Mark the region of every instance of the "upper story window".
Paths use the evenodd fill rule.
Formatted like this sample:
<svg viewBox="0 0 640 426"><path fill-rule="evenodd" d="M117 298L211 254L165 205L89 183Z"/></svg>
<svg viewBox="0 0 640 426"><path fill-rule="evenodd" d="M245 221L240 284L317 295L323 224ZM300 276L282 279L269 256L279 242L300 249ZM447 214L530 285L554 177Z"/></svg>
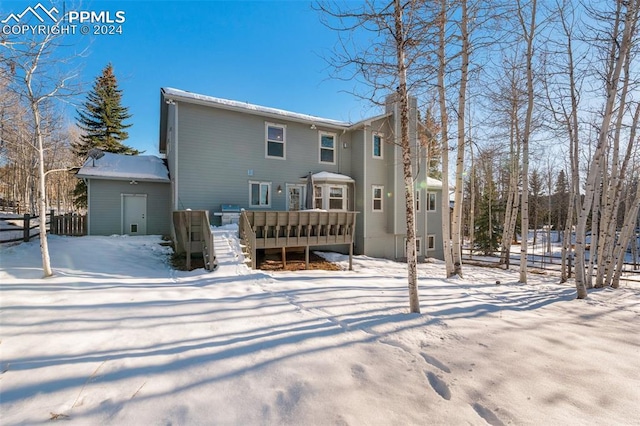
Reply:
<svg viewBox="0 0 640 426"><path fill-rule="evenodd" d="M373 186L372 189L372 207L373 211L383 211L383 199L384 187L382 186Z"/></svg>
<svg viewBox="0 0 640 426"><path fill-rule="evenodd" d="M335 134L329 133L319 132L319 159L320 163L335 164L336 159L335 138L336 140Z"/></svg>
<svg viewBox="0 0 640 426"><path fill-rule="evenodd" d="M266 144L265 149L267 158L286 159L286 126L272 123L265 123L266 135Z"/></svg>
<svg viewBox="0 0 640 426"><path fill-rule="evenodd" d="M429 211L436 211L436 193L432 192L428 192L427 195L427 203L426 210Z"/></svg>
<svg viewBox="0 0 640 426"><path fill-rule="evenodd" d="M372 154L373 158L377 158L379 159L383 158L383 135L379 133L373 133L372 140Z"/></svg>
<svg viewBox="0 0 640 426"><path fill-rule="evenodd" d="M271 186L271 182L260 182L250 181L250 207L270 207Z"/></svg>
<svg viewBox="0 0 640 426"><path fill-rule="evenodd" d="M415 208L416 212L420 212L421 208L421 202L420 195L421 197L421 192L420 190L416 190L415 195Z"/></svg>

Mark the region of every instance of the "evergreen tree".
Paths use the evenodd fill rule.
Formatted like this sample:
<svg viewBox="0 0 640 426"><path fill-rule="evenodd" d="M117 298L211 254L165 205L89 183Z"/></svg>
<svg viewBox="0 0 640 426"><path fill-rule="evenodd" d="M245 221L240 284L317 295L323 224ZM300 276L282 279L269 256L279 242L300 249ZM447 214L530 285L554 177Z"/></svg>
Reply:
<svg viewBox="0 0 640 426"><path fill-rule="evenodd" d="M127 130L131 125L124 122L132 117L127 108L121 105L122 92L118 87L117 81L113 71L113 66L109 63L96 80L91 90L87 95L87 99L77 111L77 124L82 133L79 141L73 143L74 153L84 160L89 150L96 148L108 152L131 155L138 155L139 151L122 143L128 138ZM87 195L86 186L83 181L79 181L74 191L75 203L77 207L87 207Z"/></svg>

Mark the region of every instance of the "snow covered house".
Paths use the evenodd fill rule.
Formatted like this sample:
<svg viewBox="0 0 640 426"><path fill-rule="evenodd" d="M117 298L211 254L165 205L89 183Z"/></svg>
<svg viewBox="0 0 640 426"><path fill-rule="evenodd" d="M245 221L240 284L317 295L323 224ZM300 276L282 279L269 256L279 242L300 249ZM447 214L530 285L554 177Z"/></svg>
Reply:
<svg viewBox="0 0 640 426"><path fill-rule="evenodd" d="M98 158L89 158L75 176L85 181L87 185L88 215L88 235L108 235L117 234L140 235L152 234L165 235L170 234L171 226L170 182L168 170L163 160L155 156L146 155L134 156L109 153L104 153Z"/></svg>
<svg viewBox="0 0 640 426"><path fill-rule="evenodd" d="M212 219L232 206L252 212L274 212L287 212L318 209L329 213L354 212L357 220L353 237L353 248L356 254L395 259L405 258L405 238L406 234L403 179L400 146L396 143L399 132L399 107L390 97L383 114L353 123L344 122L198 94L164 87L161 91L159 152L165 155L170 177L170 210L208 210ZM417 154L415 161L418 251L420 257L442 258L441 182L425 176L426 153L418 142L417 106L414 99L411 106L410 131ZM282 214L277 221L295 216Z"/></svg>

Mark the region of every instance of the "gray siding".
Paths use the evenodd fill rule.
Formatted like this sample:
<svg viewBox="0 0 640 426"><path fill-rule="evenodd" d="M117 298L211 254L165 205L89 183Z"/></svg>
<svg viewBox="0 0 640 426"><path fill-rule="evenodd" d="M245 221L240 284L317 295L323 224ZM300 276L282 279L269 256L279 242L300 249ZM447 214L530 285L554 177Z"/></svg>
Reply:
<svg viewBox="0 0 640 426"><path fill-rule="evenodd" d="M312 130L308 124L289 122L284 118L277 121L258 116L180 102L178 117L178 209L204 209L213 212L219 211L221 204L236 204L243 208L249 208L249 181L271 182L271 210L286 210L286 183L299 184L305 181L300 179L311 172L325 171L350 175L351 169L351 139L349 134L344 135L340 132L319 126ZM286 125L286 160L265 158L265 122ZM336 165L319 162L319 131L328 131L336 134ZM276 193L279 185L282 189L282 194Z"/></svg>
<svg viewBox="0 0 640 426"><path fill-rule="evenodd" d="M121 194L147 194L147 235L168 235L170 231L170 185L166 183L138 182L138 185L130 185L128 181L93 179L89 181L89 235L106 235L121 234L122 219Z"/></svg>

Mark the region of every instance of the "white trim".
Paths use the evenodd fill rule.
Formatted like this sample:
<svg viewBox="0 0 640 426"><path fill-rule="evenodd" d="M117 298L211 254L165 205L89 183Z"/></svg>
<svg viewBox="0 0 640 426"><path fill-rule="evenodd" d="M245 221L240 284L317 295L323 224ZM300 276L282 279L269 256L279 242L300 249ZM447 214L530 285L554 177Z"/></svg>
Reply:
<svg viewBox="0 0 640 426"><path fill-rule="evenodd" d="M265 122L265 158L271 159L286 160L286 138L287 140L286 134L287 126L283 124L274 123L270 122ZM268 154L268 146L270 142L268 132L269 127L280 128L282 129L283 137L283 141L271 140L272 143L281 143L283 146L283 157L277 156L273 156Z"/></svg>
<svg viewBox="0 0 640 426"><path fill-rule="evenodd" d="M322 192L322 206L320 207L322 210L333 211L348 211L349 199L348 185L335 183L324 183L320 184L314 184L314 206L315 208L316 199L318 198L315 189L317 187L321 188ZM342 208L338 209L330 209L330 201L331 199L330 194L331 188L341 188L343 196L341 197L342 201Z"/></svg>
<svg viewBox="0 0 640 426"><path fill-rule="evenodd" d="M434 234L428 234L427 237L427 251L435 251L436 249L436 235ZM429 241L431 239L433 239L433 246L431 247L430 248Z"/></svg>
<svg viewBox="0 0 640 426"><path fill-rule="evenodd" d="M437 212L437 193L432 191L427 191L426 203L426 207L425 208L427 212ZM429 202L431 193L434 197L433 209L430 208L430 202Z"/></svg>
<svg viewBox="0 0 640 426"><path fill-rule="evenodd" d="M299 210L305 209L305 202L306 198L305 196L306 188L306 184L297 184L285 183L286 197L286 210L290 212L290 192L289 192L291 188L300 188L300 206Z"/></svg>
<svg viewBox="0 0 640 426"><path fill-rule="evenodd" d="M382 185L372 185L372 193L371 191L372 197L371 206L372 212L377 212L375 213L383 212L384 210L384 186ZM380 200L380 208L378 209L375 208L375 202L376 200ZM375 193L378 188L380 191L380 197L375 197Z"/></svg>
<svg viewBox="0 0 640 426"><path fill-rule="evenodd" d="M371 141L371 154L373 159L384 159L384 134L380 132L374 132L376 131L372 132ZM375 145L374 141L376 136L378 136L380 140L380 155L378 156L375 155Z"/></svg>
<svg viewBox="0 0 640 426"><path fill-rule="evenodd" d="M272 193L272 182L268 181L249 181L249 192L248 196L249 200L249 208L270 208L272 203L271 202L273 194ZM262 193L262 185L268 185L267 196L267 204L260 204L256 205L252 204L252 185L257 184L259 185L260 197Z"/></svg>
<svg viewBox="0 0 640 426"><path fill-rule="evenodd" d="M329 164L336 165L337 150L336 146L337 140L337 134L335 133L323 131L318 131L318 160L320 164ZM333 148L326 148L322 147L322 136L331 136L333 140ZM331 162L326 161L322 161L322 151L323 149L327 150L331 150L333 153L333 161Z"/></svg>

